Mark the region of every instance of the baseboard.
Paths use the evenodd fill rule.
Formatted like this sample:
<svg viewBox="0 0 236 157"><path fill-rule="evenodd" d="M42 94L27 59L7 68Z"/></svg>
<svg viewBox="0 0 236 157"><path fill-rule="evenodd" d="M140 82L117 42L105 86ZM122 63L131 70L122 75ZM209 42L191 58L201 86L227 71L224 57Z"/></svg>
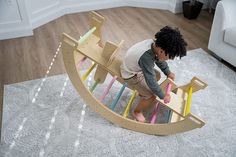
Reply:
<svg viewBox="0 0 236 157"><path fill-rule="evenodd" d="M125 2L120 0L115 0L111 1L109 0L105 0L107 1L97 2L86 2L82 4L70 5L68 5L63 8L65 13L66 14L82 12L85 12L95 10L99 10L103 9L114 8L119 7L126 6L126 3Z"/></svg>
<svg viewBox="0 0 236 157"><path fill-rule="evenodd" d="M149 0L127 0L126 3L126 5L132 7L147 8L157 9L168 10L169 8L169 1L164 0L166 1Z"/></svg>
<svg viewBox="0 0 236 157"><path fill-rule="evenodd" d="M177 2L174 10L175 13L182 13L183 11L182 6L182 2Z"/></svg>
<svg viewBox="0 0 236 157"><path fill-rule="evenodd" d="M2 32L0 32L0 40L3 40L15 38L28 36L32 36L33 35L33 31L31 27L22 27L24 28L10 29L9 30Z"/></svg>
<svg viewBox="0 0 236 157"><path fill-rule="evenodd" d="M63 7L60 7L55 10L51 10L47 12L42 14L36 18L30 20L31 24L31 28L34 29L47 23L64 15L65 14L64 9Z"/></svg>

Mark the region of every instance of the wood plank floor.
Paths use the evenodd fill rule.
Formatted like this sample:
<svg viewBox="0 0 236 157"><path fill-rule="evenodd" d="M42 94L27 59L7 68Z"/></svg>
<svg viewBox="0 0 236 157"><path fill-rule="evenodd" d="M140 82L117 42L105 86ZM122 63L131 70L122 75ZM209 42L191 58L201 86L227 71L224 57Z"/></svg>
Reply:
<svg viewBox="0 0 236 157"><path fill-rule="evenodd" d="M34 36L20 38L0 41L0 106L2 106L3 94L3 85L44 77L46 71L49 66L59 44L63 32L68 34L77 39L88 30L88 25L87 18L88 12L82 12L84 13L79 13L67 15L61 17L34 30ZM152 38L157 31L164 26L168 25L178 27L184 36L188 44L188 50L199 48L201 48L207 51L209 36L213 18L213 15L208 13L207 11L202 11L197 20L189 20L184 18L182 14L174 14L168 11L162 10L127 7L123 7L119 8L108 9L96 11L104 16L107 20L103 28L103 33L104 41L109 40L118 43L121 39L125 40L125 43L119 54L121 55L133 44L147 38ZM50 75L65 73L65 69L64 67L61 52L56 60L54 65L50 73Z"/></svg>

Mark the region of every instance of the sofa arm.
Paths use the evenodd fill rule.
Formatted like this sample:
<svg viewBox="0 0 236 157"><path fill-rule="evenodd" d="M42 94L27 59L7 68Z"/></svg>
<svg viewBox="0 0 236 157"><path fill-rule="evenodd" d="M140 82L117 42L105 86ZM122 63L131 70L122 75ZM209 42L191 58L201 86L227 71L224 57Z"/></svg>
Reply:
<svg viewBox="0 0 236 157"><path fill-rule="evenodd" d="M236 7L236 0L223 0L218 2L216 9L212 26L210 36L208 47L210 50L214 52L218 45L224 41L224 37L225 29L236 26L236 22L235 18L236 12L235 5Z"/></svg>
<svg viewBox="0 0 236 157"><path fill-rule="evenodd" d="M224 30L228 28L235 27L236 25L235 14L236 16L236 0L224 0L220 1L220 4L222 4L224 13L224 23L223 28Z"/></svg>

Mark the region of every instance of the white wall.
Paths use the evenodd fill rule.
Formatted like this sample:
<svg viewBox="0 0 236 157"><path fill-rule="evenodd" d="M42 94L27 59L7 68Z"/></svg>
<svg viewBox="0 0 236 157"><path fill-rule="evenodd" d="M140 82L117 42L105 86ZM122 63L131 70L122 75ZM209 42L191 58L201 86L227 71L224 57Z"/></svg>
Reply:
<svg viewBox="0 0 236 157"><path fill-rule="evenodd" d="M39 0L0 0L0 39L8 39L18 37L33 35L33 29L38 27L63 15L70 13L94 10L124 6L129 6L151 8L162 9L169 10L174 13L176 12L176 5L180 0L98 0Z"/></svg>
<svg viewBox="0 0 236 157"><path fill-rule="evenodd" d="M27 35L32 35L33 33L33 31L32 31L29 19L28 14L24 1L20 0L0 0L0 39L4 39L11 38L19 37Z"/></svg>
<svg viewBox="0 0 236 157"><path fill-rule="evenodd" d="M30 21L31 25L32 30L33 29L46 23L63 15L63 7L62 0L24 0L27 8Z"/></svg>

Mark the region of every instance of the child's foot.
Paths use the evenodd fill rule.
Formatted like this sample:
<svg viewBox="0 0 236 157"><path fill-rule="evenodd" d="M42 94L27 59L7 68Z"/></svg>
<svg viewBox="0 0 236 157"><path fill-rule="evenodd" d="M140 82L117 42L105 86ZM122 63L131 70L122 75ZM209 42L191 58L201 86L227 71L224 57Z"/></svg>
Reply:
<svg viewBox="0 0 236 157"><path fill-rule="evenodd" d="M146 121L144 115L143 117L143 113L141 112L133 112L133 116L137 121L145 123L144 122Z"/></svg>

